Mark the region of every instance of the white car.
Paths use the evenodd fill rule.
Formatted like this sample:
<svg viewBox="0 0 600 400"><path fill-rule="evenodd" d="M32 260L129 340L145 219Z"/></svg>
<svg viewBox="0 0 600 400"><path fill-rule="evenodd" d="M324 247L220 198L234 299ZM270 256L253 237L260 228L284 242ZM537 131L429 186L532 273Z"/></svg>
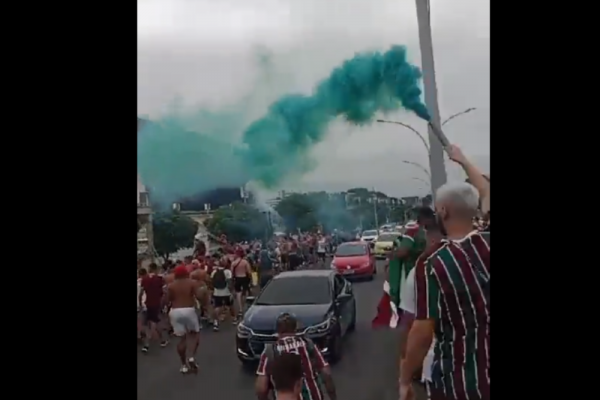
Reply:
<svg viewBox="0 0 600 400"><path fill-rule="evenodd" d="M377 230L365 230L367 231L363 231L361 235L360 240L365 242L369 242L369 243L373 241L378 237L379 233Z"/></svg>
<svg viewBox="0 0 600 400"><path fill-rule="evenodd" d="M395 226L395 224L383 224L379 229L380 232L390 232L394 230Z"/></svg>

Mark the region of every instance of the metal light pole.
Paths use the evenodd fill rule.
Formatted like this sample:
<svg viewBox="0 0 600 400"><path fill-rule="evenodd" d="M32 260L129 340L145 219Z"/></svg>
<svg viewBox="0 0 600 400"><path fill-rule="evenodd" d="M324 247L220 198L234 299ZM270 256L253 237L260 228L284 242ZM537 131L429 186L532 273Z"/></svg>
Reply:
<svg viewBox="0 0 600 400"><path fill-rule="evenodd" d="M396 124L404 127L410 130L418 136L422 142L425 148L428 155L430 154L430 147L423 135L416 129L411 126L411 125L403 123L403 122L396 121L392 121L380 119L377 119L376 122L383 123Z"/></svg>
<svg viewBox="0 0 600 400"><path fill-rule="evenodd" d="M443 121L441 126L443 126L452 120L458 117L476 110L478 108L472 107L471 107L459 112L454 114L447 118Z"/></svg>
<svg viewBox="0 0 600 400"><path fill-rule="evenodd" d="M423 183L424 183L429 186L430 184L430 183L423 179L418 177L412 177L411 179L419 181Z"/></svg>
<svg viewBox="0 0 600 400"><path fill-rule="evenodd" d="M268 241L269 241L270 237L271 223L271 216L269 211L262 211L261 213L264 215L265 219L265 227L264 234L265 246Z"/></svg>
<svg viewBox="0 0 600 400"><path fill-rule="evenodd" d="M421 170L426 174L429 179L429 182L426 183L429 185L431 185L432 180L432 176L430 172L422 165L416 162L409 161L405 160L402 160L403 163L415 166Z"/></svg>
<svg viewBox="0 0 600 400"><path fill-rule="evenodd" d="M378 219L377 208L377 196L375 192L375 188L373 188L373 198L372 196L373 204L374 215L375 225L375 229L379 229Z"/></svg>
<svg viewBox="0 0 600 400"><path fill-rule="evenodd" d="M421 52L425 103L431 115L431 121L439 127L441 127L441 123L437 95L437 89L431 27L430 8L430 4L429 0L416 0L416 6L420 47ZM446 183L447 177L444 160L443 148L432 129L428 125L429 141L430 149L429 156L429 160L431 175L431 185L433 197L439 187Z"/></svg>
<svg viewBox="0 0 600 400"><path fill-rule="evenodd" d="M381 123L386 123L399 125L410 130L418 136L423 144L426 150L428 155L430 155L431 151L430 147L425 138L419 131L410 125L399 121L394 121L379 119L375 121ZM443 126L447 123L456 118L463 115L476 110L475 106L454 114L444 120L441 125Z"/></svg>

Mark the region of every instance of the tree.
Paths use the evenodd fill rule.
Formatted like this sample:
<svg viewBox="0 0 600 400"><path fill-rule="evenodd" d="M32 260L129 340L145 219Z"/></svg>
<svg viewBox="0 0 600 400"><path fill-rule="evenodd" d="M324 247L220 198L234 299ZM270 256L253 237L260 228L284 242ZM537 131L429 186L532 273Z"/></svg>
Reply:
<svg viewBox="0 0 600 400"><path fill-rule="evenodd" d="M280 215L288 232L295 232L299 229L303 231L309 231L318 227L319 222L316 215L314 201L309 194L304 194L294 193L280 200L275 208L276 212Z"/></svg>
<svg viewBox="0 0 600 400"><path fill-rule="evenodd" d="M215 236L226 235L228 240L236 242L253 240L257 238L262 238L269 234L269 225L265 214L261 213L258 209L240 202L236 202L229 205L220 207L214 211L213 216L204 224L209 232Z"/></svg>
<svg viewBox="0 0 600 400"><path fill-rule="evenodd" d="M406 222L407 218L407 214L409 210L408 207L404 206L404 204L399 204L395 206L390 210L390 220L395 222L404 223Z"/></svg>
<svg viewBox="0 0 600 400"><path fill-rule="evenodd" d="M198 225L193 219L175 212L168 212L164 213L158 213L154 215L153 223L154 243L155 249L159 255L166 259L171 254L176 252L181 249L193 247L194 241L194 237L198 230Z"/></svg>
<svg viewBox="0 0 600 400"><path fill-rule="evenodd" d="M351 230L357 226L357 220L347 208L345 196L339 195L331 195L325 192L314 192L302 194L291 194L280 201L275 208L277 212L282 218L286 227L289 232L295 232L299 229L302 231L312 231L319 229L325 232L330 232L334 229Z"/></svg>

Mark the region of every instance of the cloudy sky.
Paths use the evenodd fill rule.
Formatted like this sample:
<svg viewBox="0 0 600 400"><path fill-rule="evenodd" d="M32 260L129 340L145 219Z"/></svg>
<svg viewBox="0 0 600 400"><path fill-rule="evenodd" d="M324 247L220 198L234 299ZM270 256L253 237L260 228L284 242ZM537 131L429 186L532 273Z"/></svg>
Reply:
<svg viewBox="0 0 600 400"><path fill-rule="evenodd" d="M255 118L263 114L269 103L282 94L293 92L309 93L312 87L342 61L360 50L386 50L392 44L406 44L412 63L420 65L415 3L408 0L138 0L138 114L157 119L177 97L188 109L208 108L214 110L233 105L246 107L245 114ZM444 130L485 172L489 171L489 0L432 0L431 5L436 71L442 119L472 106L478 109L454 120ZM328 138L314 148L315 169L303 178L291 180L284 185L286 189L305 190L339 190L359 186L372 186L389 194L401 196L427 194L428 188L416 178L427 178L418 168L401 163L405 159L427 166L428 160L423 145L413 133L399 126L376 123L359 129L336 121L331 127ZM385 118L406 122L426 134L426 124L409 113L399 112ZM463 179L462 171L447 161L448 179Z"/></svg>

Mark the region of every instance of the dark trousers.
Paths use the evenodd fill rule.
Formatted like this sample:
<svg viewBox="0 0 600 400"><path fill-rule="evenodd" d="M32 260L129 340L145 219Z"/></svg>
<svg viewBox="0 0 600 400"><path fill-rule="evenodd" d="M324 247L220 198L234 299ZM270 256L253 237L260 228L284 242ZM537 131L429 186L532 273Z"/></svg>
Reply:
<svg viewBox="0 0 600 400"><path fill-rule="evenodd" d="M259 271L259 285L261 289L271 280L273 276L272 273L260 273Z"/></svg>

